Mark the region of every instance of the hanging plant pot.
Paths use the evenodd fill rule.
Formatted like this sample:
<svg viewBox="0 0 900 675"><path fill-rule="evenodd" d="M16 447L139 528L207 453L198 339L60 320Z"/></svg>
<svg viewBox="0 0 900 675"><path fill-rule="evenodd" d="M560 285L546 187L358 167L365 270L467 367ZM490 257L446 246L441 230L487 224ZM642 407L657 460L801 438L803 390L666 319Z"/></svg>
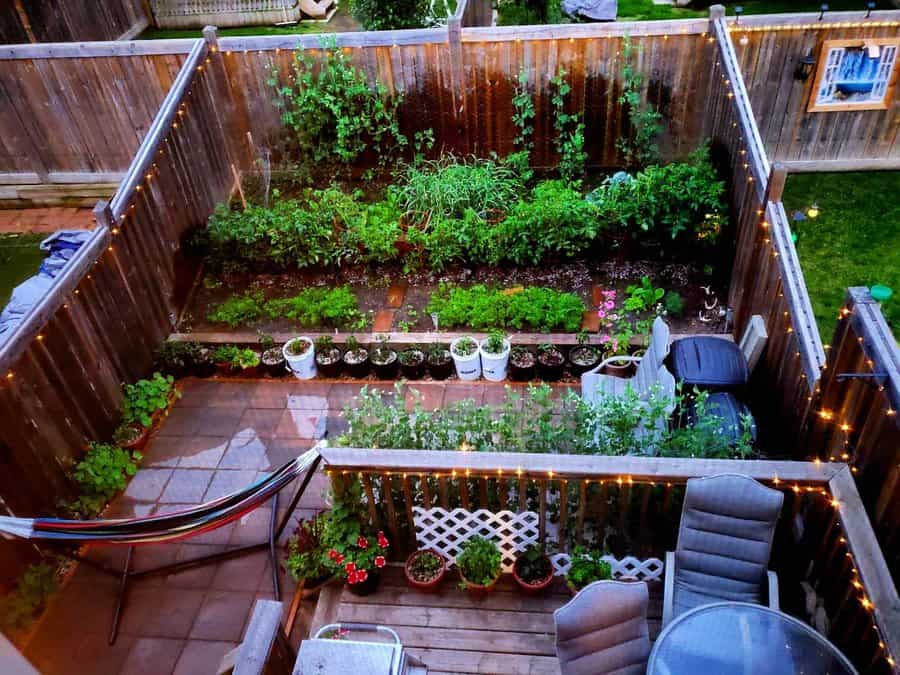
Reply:
<svg viewBox="0 0 900 675"><path fill-rule="evenodd" d="M511 349L509 361L509 379L513 381L524 382L534 379L536 358L534 353L521 345Z"/></svg>
<svg viewBox="0 0 900 675"><path fill-rule="evenodd" d="M324 351L316 351L315 358L317 370L320 376L328 378L335 378L340 375L342 368L341 350L336 347L332 347Z"/></svg>
<svg viewBox="0 0 900 675"><path fill-rule="evenodd" d="M566 358L559 349L550 345L546 345L538 351L537 358L537 369L539 377L545 381L558 381L562 376Z"/></svg>
<svg viewBox="0 0 900 675"><path fill-rule="evenodd" d="M403 377L409 380L417 380L423 378L425 371L425 354L422 350L415 348L409 348L397 355L400 362L400 369Z"/></svg>
<svg viewBox="0 0 900 675"><path fill-rule="evenodd" d="M316 374L315 349L313 341L307 337L298 337L288 341L284 346L283 352L288 370L292 372L298 379L305 380L314 378Z"/></svg>
<svg viewBox="0 0 900 675"><path fill-rule="evenodd" d="M580 375L597 366L600 362L602 354L597 348L589 345L578 345L569 350L569 361L572 372L576 375Z"/></svg>
<svg viewBox="0 0 900 675"><path fill-rule="evenodd" d="M432 378L436 380L445 380L450 376L454 369L454 362L450 351L444 347L437 350L431 350L427 357L427 362L428 370Z"/></svg>
<svg viewBox="0 0 900 675"><path fill-rule="evenodd" d="M477 380L481 377L482 371L481 359L478 344L472 337L461 337L455 339L451 342L450 349L457 375L460 380L467 381Z"/></svg>
<svg viewBox="0 0 900 675"><path fill-rule="evenodd" d="M284 355L281 349L274 347L263 352L261 356L261 362L262 366L269 375L273 377L279 377L285 373L285 360Z"/></svg>
<svg viewBox="0 0 900 675"><path fill-rule="evenodd" d="M416 550L408 557L404 570L407 581L410 586L423 592L432 593L438 590L446 574L446 560L443 555L432 549Z"/></svg>

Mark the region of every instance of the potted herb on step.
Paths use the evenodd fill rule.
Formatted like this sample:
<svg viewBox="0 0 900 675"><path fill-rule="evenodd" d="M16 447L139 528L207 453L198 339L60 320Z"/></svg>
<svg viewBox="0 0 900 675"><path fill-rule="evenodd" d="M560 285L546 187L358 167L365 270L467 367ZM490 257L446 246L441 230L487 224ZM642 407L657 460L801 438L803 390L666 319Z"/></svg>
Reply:
<svg viewBox="0 0 900 675"><path fill-rule="evenodd" d="M446 559L438 552L432 549L424 549L413 552L408 558L405 565L405 576L410 586L424 592L437 592L446 572Z"/></svg>
<svg viewBox="0 0 900 675"><path fill-rule="evenodd" d="M324 528L324 517L320 515L310 520L301 520L285 546L286 556L284 562L285 567L296 581L304 580L306 589L311 589L321 585L333 575L325 562L327 553L324 549L321 539Z"/></svg>
<svg viewBox="0 0 900 675"><path fill-rule="evenodd" d="M258 352L248 348L242 348L232 345L228 345L217 348L214 352L213 357L220 374L227 376L256 377L259 373L260 357Z"/></svg>
<svg viewBox="0 0 900 675"><path fill-rule="evenodd" d="M567 575L566 584L573 595L592 582L600 580L606 580L612 577L611 565L601 558L603 554L599 551L576 546L571 557L571 565Z"/></svg>
<svg viewBox="0 0 900 675"><path fill-rule="evenodd" d="M542 344L538 346L537 361L537 369L540 379L547 381L556 381L560 379L563 373L563 369L565 364L565 357L561 351L551 344Z"/></svg>
<svg viewBox="0 0 900 675"><path fill-rule="evenodd" d="M305 380L314 378L316 374L315 348L312 340L309 337L301 336L289 340L283 347L283 353L288 370L294 374L298 379Z"/></svg>
<svg viewBox="0 0 900 675"><path fill-rule="evenodd" d="M519 345L512 348L510 353L509 366L509 378L514 381L522 382L532 380L535 374L535 365L536 359L534 353L526 347Z"/></svg>
<svg viewBox="0 0 900 675"><path fill-rule="evenodd" d="M485 379L496 382L505 380L507 375L507 369L511 348L509 339L501 332L493 331L480 343L479 348L483 372Z"/></svg>
<svg viewBox="0 0 900 675"><path fill-rule="evenodd" d="M345 345L346 350L342 357L345 369L348 375L355 378L363 378L367 376L369 372L369 355L368 350L359 345L358 340L352 335L347 338Z"/></svg>
<svg viewBox="0 0 900 675"><path fill-rule="evenodd" d="M154 355L154 369L164 374L172 376L177 379L187 376L191 374L200 348L199 344L195 342L185 342L167 341L157 349Z"/></svg>
<svg viewBox="0 0 900 675"><path fill-rule="evenodd" d="M457 375L459 379L468 381L480 379L481 373L481 362L478 344L472 337L467 336L454 339L451 343L450 350L454 363Z"/></svg>
<svg viewBox="0 0 900 675"><path fill-rule="evenodd" d="M192 368L193 375L203 378L210 377L216 373L217 367L214 356L215 350L207 347L199 347L195 356Z"/></svg>
<svg viewBox="0 0 900 675"><path fill-rule="evenodd" d="M340 349L336 347L331 336L325 335L318 337L315 341L315 361L318 372L322 377L335 378L339 376L342 368L342 355Z"/></svg>
<svg viewBox="0 0 900 675"><path fill-rule="evenodd" d="M448 378L453 370L453 359L450 350L440 343L432 343L427 350L426 360L431 377L436 380L444 380Z"/></svg>
<svg viewBox="0 0 900 675"><path fill-rule="evenodd" d="M377 338L377 345L371 352L369 356L370 361L374 369L377 379L384 380L392 380L396 378L400 365L397 352L391 348L386 335L379 335Z"/></svg>
<svg viewBox="0 0 900 675"><path fill-rule="evenodd" d="M629 354L630 346L630 341L633 333L629 327L621 325L617 331L603 338L604 342L604 359L609 359L616 356L625 356ZM605 365L603 370L605 374L617 377L626 378L630 377L634 374L635 368L633 363L626 361L615 361Z"/></svg>
<svg viewBox="0 0 900 675"><path fill-rule="evenodd" d="M416 380L420 379L424 376L426 355L422 349L414 346L401 351L398 355L402 376L409 380Z"/></svg>
<svg viewBox="0 0 900 675"><path fill-rule="evenodd" d="M600 362L602 355L601 351L597 348L589 344L589 337L587 333L583 331L577 334L578 345L569 350L569 360L573 374L580 375L597 366Z"/></svg>
<svg viewBox="0 0 900 675"><path fill-rule="evenodd" d="M285 358L282 349L275 346L275 342L271 335L259 333L259 342L263 351L260 358L264 370L271 376L278 377L284 374L285 370Z"/></svg>
<svg viewBox="0 0 900 675"><path fill-rule="evenodd" d="M553 580L554 572L552 563L550 558L538 544L531 544L521 553L517 556L513 568L513 576L518 585L527 593L536 593L547 588Z"/></svg>
<svg viewBox="0 0 900 675"><path fill-rule="evenodd" d="M460 587L466 590L471 594L477 596L483 596L490 592L499 580L501 573L501 550L492 542L479 536L473 536L462 545L462 550L455 560L461 577Z"/></svg>

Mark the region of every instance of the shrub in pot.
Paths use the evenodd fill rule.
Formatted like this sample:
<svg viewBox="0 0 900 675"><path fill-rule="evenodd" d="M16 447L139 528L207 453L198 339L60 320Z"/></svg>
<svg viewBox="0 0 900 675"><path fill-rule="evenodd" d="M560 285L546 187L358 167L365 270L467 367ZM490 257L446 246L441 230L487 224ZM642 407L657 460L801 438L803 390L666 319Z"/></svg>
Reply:
<svg viewBox="0 0 900 675"><path fill-rule="evenodd" d="M179 395L178 391L174 388L174 378L170 376L164 377L158 371L149 379L140 380L133 384L126 384L123 389L123 400L122 425L136 425L149 429L154 423L169 407Z"/></svg>
<svg viewBox="0 0 900 675"><path fill-rule="evenodd" d="M471 337L466 336L454 339L451 343L450 350L454 363L457 375L459 379L468 381L480 379L482 369L478 343Z"/></svg>
<svg viewBox="0 0 900 675"><path fill-rule="evenodd" d="M582 547L575 547L571 559L571 565L567 575L566 583L570 591L574 594L589 584L595 581L610 579L612 575L611 565L602 559L603 554L599 551Z"/></svg>
<svg viewBox="0 0 900 675"><path fill-rule="evenodd" d="M568 356L572 372L576 375L580 375L595 367L600 363L602 356L602 352L597 348L589 344L587 333L582 332L578 334L578 345L570 349Z"/></svg>
<svg viewBox="0 0 900 675"><path fill-rule="evenodd" d="M283 352L288 370L294 374L298 379L305 380L314 378L316 374L315 347L313 342L309 337L301 336L289 340L283 347Z"/></svg>
<svg viewBox="0 0 900 675"><path fill-rule="evenodd" d="M264 334L260 334L259 341L263 351L260 358L262 366L266 373L274 377L281 376L285 371L285 358L282 349L275 346L274 340L270 335Z"/></svg>
<svg viewBox="0 0 900 675"><path fill-rule="evenodd" d="M315 341L315 361L318 372L322 377L334 378L339 376L342 368L342 355L340 349L335 346L331 336L325 335L318 337Z"/></svg>
<svg viewBox="0 0 900 675"><path fill-rule="evenodd" d="M493 331L479 344L479 351L481 360L483 375L488 381L502 381L506 379L508 362L511 348L509 339L502 333L498 331Z"/></svg>
<svg viewBox="0 0 900 675"><path fill-rule="evenodd" d="M565 363L565 357L559 349L550 344L543 344L538 347L537 359L537 369L539 377L543 380L548 381L555 381L561 378Z"/></svg>
<svg viewBox="0 0 900 675"><path fill-rule="evenodd" d="M426 355L424 351L417 347L410 347L400 352L398 356L401 372L404 378L411 380L416 380L420 379L424 376L425 368Z"/></svg>
<svg viewBox="0 0 900 675"><path fill-rule="evenodd" d="M154 370L177 378L184 377L191 374L201 348L197 342L185 342L167 341L154 352Z"/></svg>
<svg viewBox="0 0 900 675"><path fill-rule="evenodd" d="M629 328L620 326L619 331L610 335L605 336L602 339L604 343L604 351L603 358L608 359L615 356L624 356L629 354L630 346L630 340L633 334ZM627 378L633 376L635 368L633 363L627 362L613 362L605 365L603 370L605 374L617 377Z"/></svg>
<svg viewBox="0 0 900 675"><path fill-rule="evenodd" d="M405 576L410 586L424 592L437 592L446 572L446 560L443 555L432 549L415 550L408 558L405 565Z"/></svg>
<svg viewBox="0 0 900 675"><path fill-rule="evenodd" d="M439 343L433 343L427 348L426 360L429 372L432 378L436 380L446 380L454 370L453 359L450 350Z"/></svg>
<svg viewBox="0 0 900 675"><path fill-rule="evenodd" d="M284 566L296 581L304 580L306 588L313 588L322 584L333 574L326 563L327 555L322 542L322 536L325 524L325 516L319 515L312 519L300 521L297 527L285 546L285 555Z"/></svg>
<svg viewBox="0 0 900 675"><path fill-rule="evenodd" d="M331 511L324 516L325 520L322 537L325 553L323 560L326 567L338 577L347 583L347 588L356 595L369 595L377 589L381 569L386 565L389 543L383 532L372 535L363 529L360 515L340 502L336 502Z"/></svg>
<svg viewBox="0 0 900 675"><path fill-rule="evenodd" d="M369 359L374 369L377 378L384 380L392 380L396 378L400 365L397 352L389 346L387 336L381 334L377 339L377 346L369 353Z"/></svg>
<svg viewBox="0 0 900 675"><path fill-rule="evenodd" d="M345 370L349 375L355 378L362 378L367 376L369 372L369 355L368 350L359 345L358 340L353 336L349 336L346 341L346 349L342 358Z"/></svg>
<svg viewBox="0 0 900 675"><path fill-rule="evenodd" d="M209 377L215 374L217 368L214 356L214 350L206 347L200 347L197 351L192 370L193 374L198 377Z"/></svg>
<svg viewBox="0 0 900 675"><path fill-rule="evenodd" d="M259 374L260 362L260 354L251 348L242 348L232 345L228 345L217 348L214 352L213 357L220 374L227 376L234 376L253 377Z"/></svg>
<svg viewBox="0 0 900 675"><path fill-rule="evenodd" d="M492 542L479 536L473 536L462 545L462 550L455 560L461 577L460 587L475 595L483 595L491 591L498 581L501 574L501 550Z"/></svg>
<svg viewBox="0 0 900 675"><path fill-rule="evenodd" d="M509 378L514 381L528 381L534 378L536 357L532 351L523 346L515 346L510 350L509 365Z"/></svg>
<svg viewBox="0 0 900 675"><path fill-rule="evenodd" d="M525 591L529 593L536 593L548 587L553 580L554 572L551 560L542 547L536 544L531 544L521 553L517 556L513 568L513 576L518 585Z"/></svg>

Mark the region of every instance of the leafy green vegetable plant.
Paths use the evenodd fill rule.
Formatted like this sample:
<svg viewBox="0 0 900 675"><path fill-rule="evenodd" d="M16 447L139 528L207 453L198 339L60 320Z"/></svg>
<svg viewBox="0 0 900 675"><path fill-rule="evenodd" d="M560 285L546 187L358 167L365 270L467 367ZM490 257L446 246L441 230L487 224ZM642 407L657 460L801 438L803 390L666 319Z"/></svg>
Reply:
<svg viewBox="0 0 900 675"><path fill-rule="evenodd" d="M470 584L485 586L490 584L500 575L501 565L501 553L498 547L492 542L479 536L473 536L462 545L462 551L456 558L456 564L463 579L459 586L464 589Z"/></svg>
<svg viewBox="0 0 900 675"><path fill-rule="evenodd" d="M270 318L284 317L293 321L304 327L329 326L351 328L364 327L366 323L365 318L359 308L355 293L348 287L343 286L334 288L314 287L304 289L294 296L288 298L271 300L266 303L265 310Z"/></svg>
<svg viewBox="0 0 900 675"><path fill-rule="evenodd" d="M113 445L97 443L92 443L83 459L76 465L73 475L80 489L79 497L68 506L68 510L84 517L95 517L115 495L126 487L127 479L136 474L139 463L144 457L138 452L131 452Z"/></svg>
<svg viewBox="0 0 900 675"><path fill-rule="evenodd" d="M627 297L623 305L626 311L639 313L652 310L656 307L657 303L662 299L665 292L664 289L655 287L650 281L649 277L645 275L641 279L640 285L634 284L629 285L626 289Z"/></svg>
<svg viewBox="0 0 900 675"><path fill-rule="evenodd" d="M452 347L453 351L457 356L464 357L470 356L476 352L478 348L477 342L472 337L463 337L456 342Z"/></svg>
<svg viewBox="0 0 900 675"><path fill-rule="evenodd" d="M663 304L667 314L676 317L682 316L684 311L684 300L680 293L671 290L665 293L663 300Z"/></svg>
<svg viewBox="0 0 900 675"><path fill-rule="evenodd" d="M233 295L214 307L207 315L209 321L217 323L224 323L233 328L246 325L250 325L263 318L265 312L262 292L249 292L242 295Z"/></svg>
<svg viewBox="0 0 900 675"><path fill-rule="evenodd" d="M544 581L553 574L553 568L551 562L540 545L536 544L530 544L517 558L515 564L515 572L521 580L528 584L536 584Z"/></svg>
<svg viewBox="0 0 900 675"><path fill-rule="evenodd" d="M171 375L165 377L155 372L150 380L140 380L133 384L124 385L124 395L122 421L127 424L135 423L145 427L151 427L154 412L165 410L170 403L174 389L174 379Z"/></svg>
<svg viewBox="0 0 900 675"><path fill-rule="evenodd" d="M574 549L571 561L571 566L567 574L567 582L573 586L575 590L580 590L594 581L611 579L612 573L610 564L602 559L602 552L578 546Z"/></svg>
<svg viewBox="0 0 900 675"><path fill-rule="evenodd" d="M6 633L25 629L31 624L38 612L44 607L49 596L53 594L59 587L59 580L57 568L46 561L42 561L28 566L18 580L15 589L3 599L2 606L3 628Z"/></svg>

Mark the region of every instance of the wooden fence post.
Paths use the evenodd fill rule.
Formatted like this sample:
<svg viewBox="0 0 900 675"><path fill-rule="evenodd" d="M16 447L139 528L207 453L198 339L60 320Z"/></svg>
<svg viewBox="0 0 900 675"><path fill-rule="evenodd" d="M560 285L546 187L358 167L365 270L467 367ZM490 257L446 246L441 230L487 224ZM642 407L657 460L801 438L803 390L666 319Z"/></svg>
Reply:
<svg viewBox="0 0 900 675"><path fill-rule="evenodd" d="M717 19L726 17L724 16L726 11L724 5L716 4L709 7L710 20L709 31L711 35L715 35L714 24Z"/></svg>
<svg viewBox="0 0 900 675"><path fill-rule="evenodd" d="M779 202L782 198L787 177L787 168L783 163L775 161L771 166L767 182L766 194L766 198L764 202L764 208L766 208L769 202Z"/></svg>
<svg viewBox="0 0 900 675"><path fill-rule="evenodd" d="M459 133L465 135L466 150L470 152L474 150L468 146L468 134L466 130L466 104L467 94L465 84L465 72L463 63L462 32L462 11L466 5L463 1L458 7L454 15L449 18L447 26L451 68L451 80L453 89L454 107L454 115Z"/></svg>

